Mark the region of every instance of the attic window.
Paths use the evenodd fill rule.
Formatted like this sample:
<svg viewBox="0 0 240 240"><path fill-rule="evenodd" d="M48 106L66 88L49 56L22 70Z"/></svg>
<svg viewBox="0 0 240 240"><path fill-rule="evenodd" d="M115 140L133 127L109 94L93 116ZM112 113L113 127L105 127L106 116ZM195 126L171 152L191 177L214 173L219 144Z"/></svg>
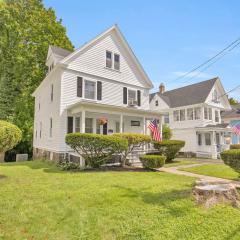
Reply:
<svg viewBox="0 0 240 240"><path fill-rule="evenodd" d="M214 103L218 103L219 98L218 100L218 94L216 90L217 89L215 89L212 94L212 100Z"/></svg>
<svg viewBox="0 0 240 240"><path fill-rule="evenodd" d="M159 104L157 99L155 102L155 106L158 106Z"/></svg>
<svg viewBox="0 0 240 240"><path fill-rule="evenodd" d="M111 51L106 51L106 68L114 69L115 70L119 71L120 69L120 55L116 53L113 54Z"/></svg>
<svg viewBox="0 0 240 240"><path fill-rule="evenodd" d="M108 51L106 51L106 67L108 68L112 68L112 52Z"/></svg>

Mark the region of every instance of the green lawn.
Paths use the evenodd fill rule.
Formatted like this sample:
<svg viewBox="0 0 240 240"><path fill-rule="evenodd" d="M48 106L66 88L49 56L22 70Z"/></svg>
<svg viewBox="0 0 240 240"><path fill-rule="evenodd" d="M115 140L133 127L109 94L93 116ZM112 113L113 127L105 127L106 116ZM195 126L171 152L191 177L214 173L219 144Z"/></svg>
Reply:
<svg viewBox="0 0 240 240"><path fill-rule="evenodd" d="M0 165L0 174L7 177L0 179L0 239L19 240L31 239L38 240L65 240L78 239L95 240L102 239L106 240L119 239L125 240L156 239L172 240L211 239L240 239L240 210L227 206L220 205L209 210L204 209L195 205L191 197L191 190L194 179L187 177L158 172L105 172L71 173L62 172L50 164L35 161L20 164L12 163Z"/></svg>
<svg viewBox="0 0 240 240"><path fill-rule="evenodd" d="M188 168L181 168L181 170L204 175L216 177L229 179L234 180L239 180L239 174L226 165L222 164L207 164L205 165Z"/></svg>
<svg viewBox="0 0 240 240"><path fill-rule="evenodd" d="M187 165L199 163L195 160L191 159L183 159L177 158L175 159L174 160L174 161L170 163L167 163L163 166L166 167L174 167L176 166Z"/></svg>

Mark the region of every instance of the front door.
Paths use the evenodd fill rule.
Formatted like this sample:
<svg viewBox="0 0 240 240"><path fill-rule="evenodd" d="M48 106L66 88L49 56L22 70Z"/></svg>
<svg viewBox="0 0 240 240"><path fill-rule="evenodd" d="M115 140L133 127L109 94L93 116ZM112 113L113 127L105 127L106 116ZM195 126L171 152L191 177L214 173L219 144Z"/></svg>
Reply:
<svg viewBox="0 0 240 240"><path fill-rule="evenodd" d="M103 135L107 135L108 130L107 129L107 123L106 123L104 124L103 125Z"/></svg>

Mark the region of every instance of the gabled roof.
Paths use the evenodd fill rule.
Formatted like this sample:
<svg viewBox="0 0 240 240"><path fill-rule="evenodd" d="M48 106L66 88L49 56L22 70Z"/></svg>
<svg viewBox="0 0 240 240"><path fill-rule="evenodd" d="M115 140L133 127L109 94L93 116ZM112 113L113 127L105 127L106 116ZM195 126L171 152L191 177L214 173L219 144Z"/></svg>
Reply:
<svg viewBox="0 0 240 240"><path fill-rule="evenodd" d="M158 92L154 93L150 95L150 102L156 94L162 98L169 106L171 108L184 106L202 103L204 103L209 95L209 94L218 79L217 77L212 79L201 82L183 87L169 91L167 91L162 94Z"/></svg>
<svg viewBox="0 0 240 240"><path fill-rule="evenodd" d="M61 63L66 64L68 64L71 60L75 58L79 55L87 48L95 44L98 40L103 38L112 31L116 33L119 39L123 44L123 45L129 54L131 58L135 64L149 86L150 87L151 87L152 89L153 85L151 81L144 70L137 58L133 52L131 48L123 35L120 30L118 26L116 24L114 25L90 41L85 44L81 47L70 54L63 59L62 58Z"/></svg>
<svg viewBox="0 0 240 240"><path fill-rule="evenodd" d="M236 105L231 105L232 109L232 110L222 112L221 114L222 118L233 118L240 119L240 104Z"/></svg>
<svg viewBox="0 0 240 240"><path fill-rule="evenodd" d="M64 57L64 58L71 54L72 52L68 50L55 46L50 45L49 48L51 48L53 54L54 54Z"/></svg>

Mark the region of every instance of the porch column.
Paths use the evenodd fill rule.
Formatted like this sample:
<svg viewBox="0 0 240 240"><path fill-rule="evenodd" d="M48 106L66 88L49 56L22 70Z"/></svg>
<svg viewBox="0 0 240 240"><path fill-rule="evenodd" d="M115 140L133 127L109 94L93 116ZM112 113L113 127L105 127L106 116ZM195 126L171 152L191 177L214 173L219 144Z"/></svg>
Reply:
<svg viewBox="0 0 240 240"><path fill-rule="evenodd" d="M217 151L217 147L215 139L215 133L213 130L211 133L211 142L212 148L211 146L212 150L212 157L213 159L217 159L217 155L218 155Z"/></svg>
<svg viewBox="0 0 240 240"><path fill-rule="evenodd" d="M143 134L146 134L146 119L144 115L143 120Z"/></svg>
<svg viewBox="0 0 240 240"><path fill-rule="evenodd" d="M82 110L81 119L81 133L85 133L85 110Z"/></svg>
<svg viewBox="0 0 240 240"><path fill-rule="evenodd" d="M120 114L120 133L123 133L123 114Z"/></svg>

